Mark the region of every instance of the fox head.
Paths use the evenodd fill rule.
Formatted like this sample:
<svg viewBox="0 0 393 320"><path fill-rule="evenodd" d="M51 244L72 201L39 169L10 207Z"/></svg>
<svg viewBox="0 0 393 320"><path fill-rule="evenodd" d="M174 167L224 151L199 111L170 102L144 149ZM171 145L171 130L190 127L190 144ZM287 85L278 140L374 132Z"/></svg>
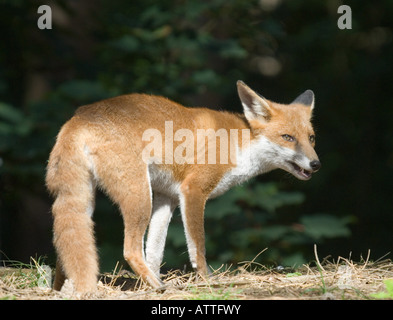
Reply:
<svg viewBox="0 0 393 320"><path fill-rule="evenodd" d="M280 168L292 174L299 179L303 180L307 180L311 178L312 174L320 169L321 164L314 149L315 145L315 134L311 123L311 119L314 106L314 93L309 89L295 99L291 104L287 105L276 103L268 100L255 92L242 82L238 80L237 84L239 96L243 106L245 116L251 128L253 136L257 143L263 144L261 157L268 158L269 164L273 168Z"/></svg>

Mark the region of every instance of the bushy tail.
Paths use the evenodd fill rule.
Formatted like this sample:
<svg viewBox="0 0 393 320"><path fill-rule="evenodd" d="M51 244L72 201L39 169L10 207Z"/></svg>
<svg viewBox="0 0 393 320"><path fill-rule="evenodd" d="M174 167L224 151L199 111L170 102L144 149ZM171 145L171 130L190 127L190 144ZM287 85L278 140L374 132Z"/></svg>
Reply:
<svg viewBox="0 0 393 320"><path fill-rule="evenodd" d="M49 191L56 197L52 209L54 221L53 230L53 240L58 256L55 283L55 289L59 290L63 284L64 276L72 280L77 292L86 292L95 290L99 268L94 236L93 223L91 217L94 200L94 192L93 181L89 166L88 158L84 151L83 135L75 135L75 130L69 134L69 122L61 129L56 143L51 153L47 169L46 183Z"/></svg>

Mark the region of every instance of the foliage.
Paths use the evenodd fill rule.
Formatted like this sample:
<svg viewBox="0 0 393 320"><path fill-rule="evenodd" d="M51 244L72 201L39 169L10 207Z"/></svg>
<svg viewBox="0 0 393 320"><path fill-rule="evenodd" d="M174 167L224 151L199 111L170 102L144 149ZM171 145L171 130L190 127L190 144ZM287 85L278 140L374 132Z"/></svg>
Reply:
<svg viewBox="0 0 393 320"><path fill-rule="evenodd" d="M45 288L51 288L52 269L49 266L44 264L44 259L41 257L35 259L31 257L29 265L18 261L6 261L8 267L0 268L0 280L11 288L16 288L21 289L38 287Z"/></svg>
<svg viewBox="0 0 393 320"><path fill-rule="evenodd" d="M384 282L387 292L380 292L373 294L369 295L372 297L376 299L393 299L393 279L385 279Z"/></svg>
<svg viewBox="0 0 393 320"><path fill-rule="evenodd" d="M231 284L228 288L216 288L208 286L205 288L194 287L191 285L187 288L190 295L186 300L237 300L242 294L242 290L239 289L235 290L233 289Z"/></svg>
<svg viewBox="0 0 393 320"><path fill-rule="evenodd" d="M236 264L242 261L250 261L261 251L267 247L269 248L262 256L262 260L271 264L282 264L294 267L306 262L310 258L306 250L300 248L310 248L313 243L319 243L332 238L347 237L351 234L347 224L351 222L350 217L344 218L339 218L326 214L302 215L298 221L286 217L284 209L288 206L300 205L304 200L304 194L297 192L288 192L280 191L276 183L260 183L255 181L248 185L235 187L216 199L209 201L206 206L205 216L206 234L206 242L208 261L215 269L224 264ZM175 225L171 227L168 237L168 248L170 257L175 256L175 252L181 252L185 250L184 243L184 233L180 220ZM286 224L280 221L287 220ZM185 262L186 255L182 261Z"/></svg>

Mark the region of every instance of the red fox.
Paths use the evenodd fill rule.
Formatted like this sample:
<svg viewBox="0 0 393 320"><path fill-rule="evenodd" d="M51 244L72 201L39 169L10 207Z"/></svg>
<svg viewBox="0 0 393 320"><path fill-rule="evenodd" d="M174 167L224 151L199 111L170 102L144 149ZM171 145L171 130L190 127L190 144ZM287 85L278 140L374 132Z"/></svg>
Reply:
<svg viewBox="0 0 393 320"><path fill-rule="evenodd" d="M80 293L93 292L96 288L99 269L92 216L94 210L95 188L100 188L119 206L124 222L124 258L135 272L146 282L154 288L161 288L160 272L168 226L174 209L180 207L191 265L202 275L209 272L205 257L204 210L207 200L220 195L231 187L257 175L279 168L285 170L301 180L307 180L322 166L314 149L315 137L311 121L314 104L314 92L307 90L288 105L275 103L258 94L241 81L237 81L237 87L244 113L238 114L201 108L188 108L162 97L142 94L128 94L80 107L75 114L61 129L49 158L46 179L48 189L55 199L52 210L54 220L53 241L58 255L54 288L59 291L66 277L72 281L75 288ZM146 246L143 238L148 227ZM201 132L206 133L200 140Z"/></svg>

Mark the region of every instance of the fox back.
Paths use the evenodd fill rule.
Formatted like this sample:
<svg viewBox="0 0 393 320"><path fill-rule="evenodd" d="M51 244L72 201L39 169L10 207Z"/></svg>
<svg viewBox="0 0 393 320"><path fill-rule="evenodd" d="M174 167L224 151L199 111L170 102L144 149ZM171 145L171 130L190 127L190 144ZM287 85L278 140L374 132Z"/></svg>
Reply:
<svg viewBox="0 0 393 320"><path fill-rule="evenodd" d="M288 105L279 104L265 99L239 80L237 86L244 113L238 114L201 108L188 108L162 97L140 94L126 95L105 100L79 108L74 115L61 129L49 158L46 180L47 186L55 199L52 209L54 220L54 243L58 256L54 289L60 289L65 278L70 279L78 292L87 292L95 290L99 270L92 219L94 208L95 188L100 188L119 206L124 222L124 257L134 271L146 282L155 288L162 286L159 273L163 255L168 225L175 207L180 206L191 264L203 275L209 272L205 257L205 240L203 218L206 201L223 193L231 187L259 174L279 168L289 172L301 180L308 180L321 166L314 149L315 136L311 123L312 111L314 107L314 94L309 89ZM146 246L142 241L148 227Z"/></svg>

